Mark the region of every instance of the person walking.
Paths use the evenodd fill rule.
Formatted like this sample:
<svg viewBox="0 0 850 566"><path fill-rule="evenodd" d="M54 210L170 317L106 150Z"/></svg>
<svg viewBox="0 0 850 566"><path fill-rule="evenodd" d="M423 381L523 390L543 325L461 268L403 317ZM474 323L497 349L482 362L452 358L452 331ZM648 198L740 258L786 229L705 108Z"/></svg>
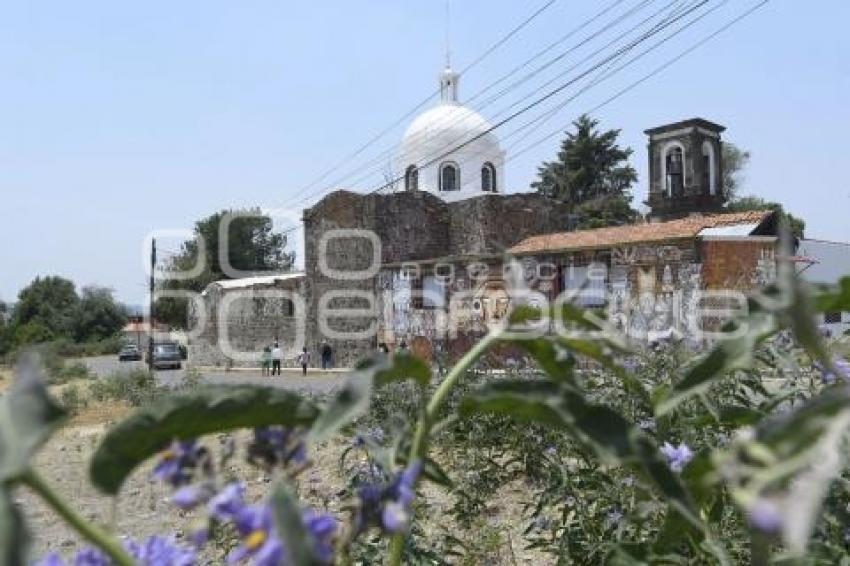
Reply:
<svg viewBox="0 0 850 566"><path fill-rule="evenodd" d="M262 375L265 376L269 375L271 370L271 364L272 360L271 355L271 347L267 344L263 349L261 360L261 367Z"/></svg>
<svg viewBox="0 0 850 566"><path fill-rule="evenodd" d="M282 375L281 374L281 365L283 354L278 342L275 342L273 347L271 350L272 367L272 371L271 375L274 376L276 371L278 376Z"/></svg>
<svg viewBox="0 0 850 566"><path fill-rule="evenodd" d="M309 362L310 354L305 346L302 351L298 356L298 360L302 368L303 374L306 375Z"/></svg>
<svg viewBox="0 0 850 566"><path fill-rule="evenodd" d="M329 369L332 365L332 350L330 346L327 342L323 340L320 349L322 368L324 370Z"/></svg>

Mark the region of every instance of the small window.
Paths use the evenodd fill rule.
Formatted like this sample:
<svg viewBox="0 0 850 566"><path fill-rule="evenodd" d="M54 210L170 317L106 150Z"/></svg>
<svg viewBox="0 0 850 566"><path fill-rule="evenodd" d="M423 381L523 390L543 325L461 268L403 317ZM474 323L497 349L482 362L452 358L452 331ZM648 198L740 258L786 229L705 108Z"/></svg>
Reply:
<svg viewBox="0 0 850 566"><path fill-rule="evenodd" d="M488 162L482 166L481 174L482 184L482 192L497 192L496 175L496 170L492 163Z"/></svg>
<svg viewBox="0 0 850 566"><path fill-rule="evenodd" d="M453 163L445 163L441 165L440 174L440 191L456 191L460 189L460 173L458 167Z"/></svg>
<svg viewBox="0 0 850 566"><path fill-rule="evenodd" d="M414 191L418 190L418 169L415 165L411 165L406 169L405 176L405 189L408 191Z"/></svg>

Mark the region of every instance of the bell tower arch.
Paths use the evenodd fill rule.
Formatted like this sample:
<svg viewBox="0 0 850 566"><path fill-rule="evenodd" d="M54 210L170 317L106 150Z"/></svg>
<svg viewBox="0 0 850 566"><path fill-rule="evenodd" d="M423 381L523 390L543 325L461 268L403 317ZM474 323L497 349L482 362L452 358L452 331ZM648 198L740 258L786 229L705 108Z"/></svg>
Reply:
<svg viewBox="0 0 850 566"><path fill-rule="evenodd" d="M723 172L721 135L725 127L701 118L695 118L646 130L648 138L649 174L649 197L646 204L650 207L652 217L663 220L685 217L689 215L720 212L726 200L722 186Z"/></svg>

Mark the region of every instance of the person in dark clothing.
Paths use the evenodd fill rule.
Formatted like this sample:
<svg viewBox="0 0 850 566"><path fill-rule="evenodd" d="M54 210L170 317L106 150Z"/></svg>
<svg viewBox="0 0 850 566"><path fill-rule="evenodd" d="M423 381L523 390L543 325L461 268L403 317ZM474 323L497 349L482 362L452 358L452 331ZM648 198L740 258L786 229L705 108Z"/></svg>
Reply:
<svg viewBox="0 0 850 566"><path fill-rule="evenodd" d="M332 350L329 344L325 341L323 341L320 347L320 351L322 367L323 370L329 369L332 365Z"/></svg>

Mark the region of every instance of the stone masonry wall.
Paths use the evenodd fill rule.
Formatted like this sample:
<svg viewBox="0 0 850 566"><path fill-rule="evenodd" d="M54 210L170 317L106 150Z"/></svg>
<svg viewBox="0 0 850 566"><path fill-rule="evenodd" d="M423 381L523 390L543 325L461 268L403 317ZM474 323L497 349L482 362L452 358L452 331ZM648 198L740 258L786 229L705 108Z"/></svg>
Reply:
<svg viewBox="0 0 850 566"><path fill-rule="evenodd" d="M260 354L263 348L278 341L284 350L284 366L295 367L297 323L297 300L290 303L288 298L258 295L250 296L255 292L284 291L303 296L305 285L304 277L279 282L274 285L226 290L214 283L206 291L203 298L208 320L202 330L199 326L201 319L195 307L190 310L189 327L191 332L198 332L189 340L189 360L193 365L203 367L258 367ZM222 313L223 302L228 297L227 314ZM225 318L226 328L221 327L220 314Z"/></svg>

